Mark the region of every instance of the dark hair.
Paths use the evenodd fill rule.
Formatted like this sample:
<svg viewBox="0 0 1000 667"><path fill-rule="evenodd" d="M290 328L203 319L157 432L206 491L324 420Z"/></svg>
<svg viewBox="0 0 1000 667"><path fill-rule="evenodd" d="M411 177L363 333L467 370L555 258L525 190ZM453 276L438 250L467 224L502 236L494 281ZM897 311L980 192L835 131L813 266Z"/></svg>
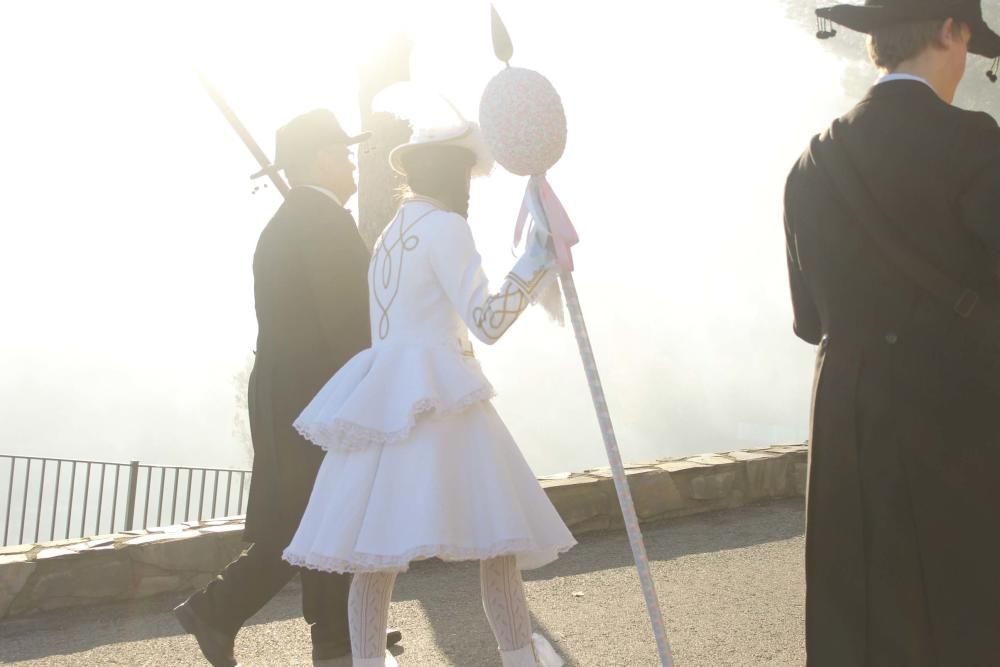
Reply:
<svg viewBox="0 0 1000 667"><path fill-rule="evenodd" d="M430 145L412 149L401 157L401 165L406 173L407 187L413 193L437 199L464 217L467 216L469 195L470 171L476 161L476 155L468 149L459 146L439 145Z"/></svg>
<svg viewBox="0 0 1000 667"><path fill-rule="evenodd" d="M894 70L902 63L918 55L926 48L937 42L939 33L943 25L943 20L913 22L888 26L877 30L870 34L868 40L868 47L870 58L877 67L887 70ZM957 34L961 31L961 23L955 20L954 27Z"/></svg>

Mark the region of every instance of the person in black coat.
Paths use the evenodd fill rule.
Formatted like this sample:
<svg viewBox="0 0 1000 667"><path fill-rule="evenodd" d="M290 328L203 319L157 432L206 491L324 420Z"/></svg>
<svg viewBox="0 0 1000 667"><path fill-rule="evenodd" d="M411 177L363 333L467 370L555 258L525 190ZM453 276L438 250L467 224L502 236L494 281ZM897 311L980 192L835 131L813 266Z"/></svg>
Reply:
<svg viewBox="0 0 1000 667"><path fill-rule="evenodd" d="M887 239L978 294L984 303L999 302L996 267L1000 249L1000 129L990 115L962 110L951 105L970 52L994 58L1000 55L1000 37L986 27L977 0L880 0L879 6L843 6L819 11L822 18L871 34L869 51L886 74L857 106L814 140L789 175L785 196L785 224L795 333L818 347L811 424L806 541L806 635L809 666L902 665L1000 666L1000 431L994 389L978 372L987 361L979 348L961 343L962 317L901 268L878 238Z"/></svg>
<svg viewBox="0 0 1000 667"><path fill-rule="evenodd" d="M254 458L244 537L252 545L211 582L175 610L184 628L196 636L204 656L214 665L236 665L232 646L239 628L299 572L281 559L307 504L324 452L304 440L291 424L327 380L355 354L370 346L367 270L370 256L352 216L342 205L356 190L350 146L364 140L368 135L349 137L331 112L320 109L299 116L277 131L275 164L268 169L283 169L292 188L260 236L253 262L255 305L258 323L256 358L249 382L249 412ZM302 570L303 615L311 627L314 660L333 659L350 653L347 607L350 576ZM398 641L399 633L394 631L389 639Z"/></svg>

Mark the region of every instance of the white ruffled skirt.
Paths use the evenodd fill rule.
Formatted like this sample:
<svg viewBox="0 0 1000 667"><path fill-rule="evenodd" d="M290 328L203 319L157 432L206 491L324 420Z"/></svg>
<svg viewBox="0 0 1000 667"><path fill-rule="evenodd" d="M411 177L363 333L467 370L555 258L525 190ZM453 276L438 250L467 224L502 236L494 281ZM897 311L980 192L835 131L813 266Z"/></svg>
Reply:
<svg viewBox="0 0 1000 667"><path fill-rule="evenodd" d="M362 352L329 382L295 423L302 434L327 450L308 505L293 540L284 551L284 560L298 566L333 572L405 571L413 560L435 557L445 560L479 560L514 554L522 570L545 565L576 543L536 479L488 398L493 393L475 362L451 350L400 347L379 360L385 350ZM379 385L394 392L395 409L382 399L374 404ZM392 362L392 383L387 376Z"/></svg>

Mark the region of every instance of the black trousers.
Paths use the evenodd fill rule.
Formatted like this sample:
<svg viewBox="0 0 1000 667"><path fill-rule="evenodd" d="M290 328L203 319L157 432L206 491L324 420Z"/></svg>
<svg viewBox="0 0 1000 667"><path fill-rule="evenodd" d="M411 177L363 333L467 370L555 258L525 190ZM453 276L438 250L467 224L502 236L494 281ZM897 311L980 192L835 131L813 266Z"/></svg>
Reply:
<svg viewBox="0 0 1000 667"><path fill-rule="evenodd" d="M203 589L192 596L190 602L195 611L208 622L221 631L235 634L245 622L257 612L297 574L301 576L303 616L311 628L313 646L350 648L347 608L351 576L296 568L281 559L282 548L261 544L254 544L233 561Z"/></svg>

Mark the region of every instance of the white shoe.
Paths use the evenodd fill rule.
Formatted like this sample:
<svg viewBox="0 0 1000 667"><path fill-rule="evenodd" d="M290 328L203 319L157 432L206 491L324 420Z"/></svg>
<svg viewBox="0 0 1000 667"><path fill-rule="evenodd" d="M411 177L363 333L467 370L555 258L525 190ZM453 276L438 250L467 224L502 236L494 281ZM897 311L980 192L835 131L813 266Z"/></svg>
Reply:
<svg viewBox="0 0 1000 667"><path fill-rule="evenodd" d="M565 663L545 637L535 632L532 636L532 642L538 667L562 667Z"/></svg>
<svg viewBox="0 0 1000 667"><path fill-rule="evenodd" d="M564 662L551 645L541 634L533 633L530 644L520 649L512 651L500 651L503 667L563 667Z"/></svg>
<svg viewBox="0 0 1000 667"><path fill-rule="evenodd" d="M520 649L508 651L500 650L503 667L537 667L534 650L530 642L528 645Z"/></svg>

